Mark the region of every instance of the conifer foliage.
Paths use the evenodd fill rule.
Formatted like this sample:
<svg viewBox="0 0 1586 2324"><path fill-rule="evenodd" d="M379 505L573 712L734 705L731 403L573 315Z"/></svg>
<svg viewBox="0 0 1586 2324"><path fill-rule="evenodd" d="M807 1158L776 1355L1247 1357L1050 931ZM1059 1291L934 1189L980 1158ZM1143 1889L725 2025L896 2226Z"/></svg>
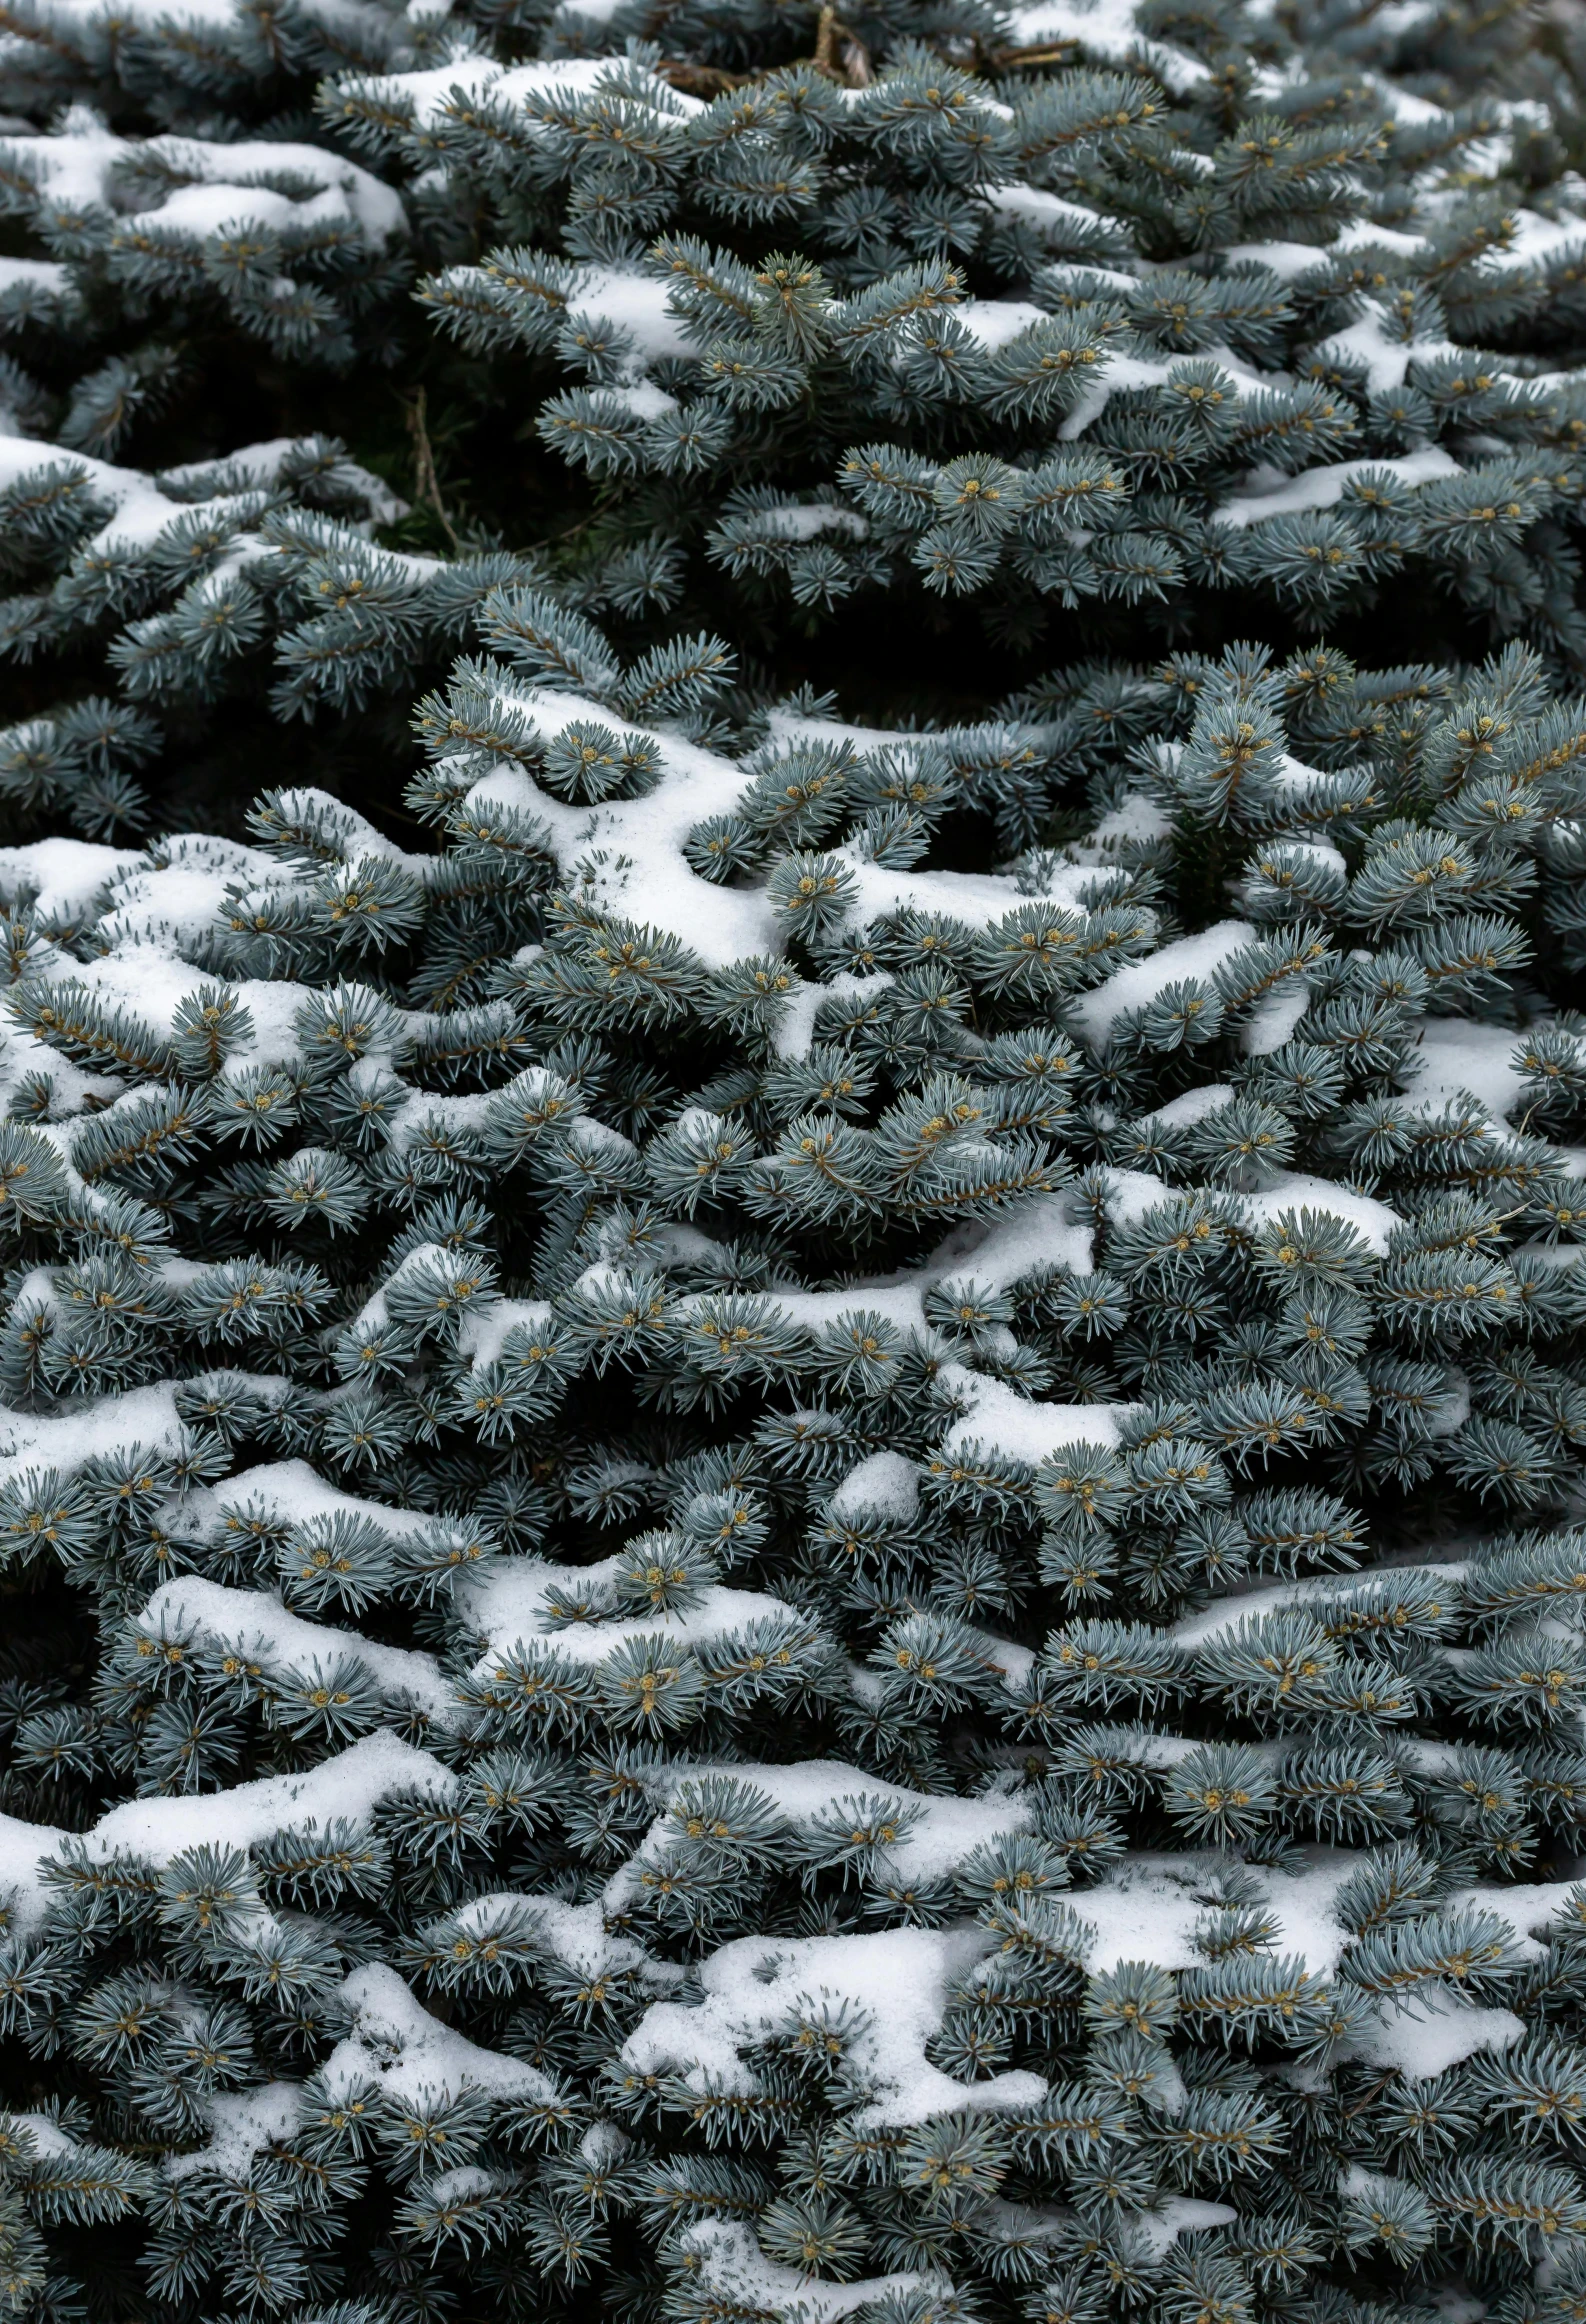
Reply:
<svg viewBox="0 0 1586 2324"><path fill-rule="evenodd" d="M1585 195L1580 56L1505 7L879 0L849 9L751 1L5 0L0 15L0 637L11 718L0 754L0 2314L26 2324L1133 2324L1584 2324L1586 2277L1586 1034Z"/></svg>

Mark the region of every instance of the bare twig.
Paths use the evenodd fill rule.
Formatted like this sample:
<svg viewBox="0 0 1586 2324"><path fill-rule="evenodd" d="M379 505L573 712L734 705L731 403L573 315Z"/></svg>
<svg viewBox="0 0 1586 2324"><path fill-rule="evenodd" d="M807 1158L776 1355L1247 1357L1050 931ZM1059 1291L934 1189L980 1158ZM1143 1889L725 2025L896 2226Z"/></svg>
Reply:
<svg viewBox="0 0 1586 2324"><path fill-rule="evenodd" d="M874 79L868 50L858 37L844 32L839 52L841 75L849 88L858 89L870 86Z"/></svg>
<svg viewBox="0 0 1586 2324"><path fill-rule="evenodd" d="M840 19L836 9L829 1L820 11L812 61L816 69L840 84L853 88L869 87L873 78L869 54L863 43Z"/></svg>
<svg viewBox="0 0 1586 2324"><path fill-rule="evenodd" d="M824 5L819 15L813 61L818 70L833 77L838 77L836 69L836 50L837 18L834 6Z"/></svg>
<svg viewBox="0 0 1586 2324"><path fill-rule="evenodd" d="M436 515L454 555L460 554L460 544L441 493L427 427L427 392L422 386L403 398L408 433L412 447L416 497Z"/></svg>
<svg viewBox="0 0 1586 2324"><path fill-rule="evenodd" d="M824 4L819 15L814 52L809 60L820 73L841 85L855 89L870 86L874 75L868 50L840 19L834 6ZM734 73L723 67L700 64L687 59L661 58L653 69L672 85L688 93L709 99L765 80L766 72Z"/></svg>
<svg viewBox="0 0 1586 2324"><path fill-rule="evenodd" d="M765 76L758 74L737 74L722 68L680 59L661 59L653 69L672 85L689 94L710 98L749 84Z"/></svg>
<svg viewBox="0 0 1586 2324"><path fill-rule="evenodd" d="M985 52L987 62L995 69L1003 71L1044 64L1060 64L1070 62L1079 51L1079 41L1071 39L1058 39L1053 41L1022 47L1011 47Z"/></svg>

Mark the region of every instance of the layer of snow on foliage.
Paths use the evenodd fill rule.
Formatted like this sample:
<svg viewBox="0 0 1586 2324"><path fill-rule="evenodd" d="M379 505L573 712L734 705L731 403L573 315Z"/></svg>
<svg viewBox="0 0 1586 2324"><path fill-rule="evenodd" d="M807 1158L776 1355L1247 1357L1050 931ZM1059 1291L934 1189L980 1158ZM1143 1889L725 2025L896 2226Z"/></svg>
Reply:
<svg viewBox="0 0 1586 2324"><path fill-rule="evenodd" d="M916 1465L901 1453L883 1450L872 1454L851 1469L827 1502L828 1514L846 1523L865 1515L882 1515L907 1524L917 1514L919 1480Z"/></svg>
<svg viewBox="0 0 1586 2324"><path fill-rule="evenodd" d="M1129 1407L1101 1403L1078 1405L1036 1402L1022 1397L1000 1380L955 1365L943 1367L941 1379L965 1403L965 1414L948 1430L940 1448L944 1457L962 1456L973 1448L1035 1466L1066 1445L1080 1442L1108 1449L1119 1443L1119 1418Z"/></svg>
<svg viewBox="0 0 1586 2324"><path fill-rule="evenodd" d="M1526 1084L1516 1060L1520 1040L1514 1029L1457 1018L1433 1018L1422 1026L1419 1044L1406 1063L1402 1076L1410 1096L1431 1111L1464 1097L1476 1099L1495 1123L1506 1121L1521 1104Z"/></svg>
<svg viewBox="0 0 1586 2324"><path fill-rule="evenodd" d="M1367 2027L1351 2044L1351 2053L1374 2065L1396 2069L1411 2081L1432 2080L1480 2050L1505 2050L1524 2037L1526 2027L1516 2014L1497 2008L1454 2008L1432 2012L1405 2010L1395 2011L1381 2024Z"/></svg>
<svg viewBox="0 0 1586 2324"><path fill-rule="evenodd" d="M172 1451L186 1432L174 1406L175 1382L160 1382L78 1405L55 1415L24 1414L0 1405L0 1485L31 1470L52 1470L68 1477L90 1460L108 1458L140 1446L151 1458Z"/></svg>
<svg viewBox="0 0 1586 2324"><path fill-rule="evenodd" d="M1355 1228L1370 1249L1385 1255L1391 1230L1400 1223L1398 1214L1381 1202L1346 1188L1333 1181L1304 1173L1276 1173L1268 1186L1240 1198L1251 1218L1262 1223L1288 1213L1325 1212Z"/></svg>
<svg viewBox="0 0 1586 2324"><path fill-rule="evenodd" d="M1385 474L1411 486L1462 474L1461 465L1439 446L1431 445L1405 455L1372 460L1354 460L1310 468L1276 486L1262 485L1241 491L1212 511L1212 520L1238 529L1273 517L1334 506L1353 477Z"/></svg>
<svg viewBox="0 0 1586 2324"><path fill-rule="evenodd" d="M406 234L406 214L397 191L353 162L320 146L259 141L227 143L177 136L159 136L132 152L146 154L163 169L197 182L177 186L153 208L135 214L130 223L144 221L208 236L244 223L277 226L313 226L349 219L376 241L390 241ZM273 177L303 181L317 190L300 198L277 191L267 183Z"/></svg>
<svg viewBox="0 0 1586 2324"><path fill-rule="evenodd" d="M1144 958L1127 964L1099 985L1067 1004L1066 1014L1093 1046L1104 1046L1121 1014L1148 1006L1160 991L1178 981L1209 980L1222 963L1258 937L1254 925L1241 920L1222 920L1201 931L1161 946Z"/></svg>
<svg viewBox="0 0 1586 2324"><path fill-rule="evenodd" d="M333 2050L321 2072L332 2090L355 2088L372 2077L391 2096L413 2100L428 2091L456 2094L471 2087L499 2097L548 2097L552 2086L536 2067L471 2042L425 2010L400 1975L384 1964L372 1963L354 1971L341 1989L341 2001L351 2017L353 2032Z"/></svg>
<svg viewBox="0 0 1586 2324"><path fill-rule="evenodd" d="M704 1642L786 1611L785 1601L771 1595L714 1585L703 1590L686 1611L661 1610L600 1621L559 1624L549 1608L553 1597L581 1600L612 1581L628 1561L616 1556L581 1567L557 1566L533 1557L502 1559L486 1575L468 1585L470 1619L489 1644L475 1669L482 1674L495 1659L519 1646L547 1645L574 1662L595 1665L631 1640L660 1634L680 1647Z"/></svg>
<svg viewBox="0 0 1586 2324"><path fill-rule="evenodd" d="M1193 1942L1197 1925L1204 1922L1207 1861L1196 1856L1134 1856L1106 1881L1073 1897L1074 1908L1096 1934L1086 1962L1092 1974L1114 1969L1123 1961L1147 1961L1169 1969L1189 1968L1204 1960ZM1314 1975L1330 1974L1349 1935L1330 1912L1332 1898L1361 1860L1351 1852L1316 1849L1300 1852L1307 1859L1303 1871L1264 1873L1265 1904L1280 1928L1274 1942L1276 1953L1298 1955Z"/></svg>
<svg viewBox="0 0 1586 2324"><path fill-rule="evenodd" d="M160 1586L136 1620L146 1633L191 1628L211 1642L265 1660L274 1669L308 1673L316 1667L328 1669L341 1658L360 1664L388 1700L416 1705L441 1722L454 1712L454 1695L432 1654L381 1644L356 1631L342 1631L294 1615L273 1593L232 1588L195 1576L181 1576Z"/></svg>
<svg viewBox="0 0 1586 2324"><path fill-rule="evenodd" d="M852 2044L855 2069L874 2091L873 2101L856 2115L860 2124L915 2123L946 2111L1001 2111L1037 2103L1046 2084L1033 2072L1009 2071L968 2086L957 2083L927 2061L924 2045L941 2027L949 1995L991 1943L984 1931L897 1929L872 1934L780 1940L750 1937L727 1944L707 1959L700 1972L705 2001L694 2008L668 2002L653 2005L624 2045L623 2060L641 2072L677 2071L690 2087L704 2088L706 2076L739 2090L753 2087L752 2071L740 2053L780 2031L796 2007L847 2004L864 2014L864 2027Z"/></svg>
<svg viewBox="0 0 1586 2324"><path fill-rule="evenodd" d="M766 2259L748 2226L721 2219L702 2219L681 2231L677 2249L688 2256L692 2302L711 2314L788 2317L790 2324L826 2324L882 2301L950 2299L953 2290L947 2278L914 2270L840 2284L816 2279ZM924 2314L943 2312L927 2304Z"/></svg>
<svg viewBox="0 0 1586 2324"><path fill-rule="evenodd" d="M1093 58L1122 62L1136 57L1150 65L1170 88L1180 92L1209 77L1209 67L1181 48L1144 36L1137 27L1135 0L1027 0L1027 4L1013 9L1009 19L1014 43L1020 47L1075 42Z"/></svg>
<svg viewBox="0 0 1586 2324"><path fill-rule="evenodd" d="M384 1730L366 1736L301 1773L263 1777L222 1791L193 1796L127 1800L109 1810L77 1840L99 1856L128 1850L159 1865L196 1846L245 1847L262 1841L285 1827L364 1818L384 1799L399 1791L442 1792L453 1780L434 1757ZM37 1878L40 1860L54 1851L65 1835L55 1828L0 1814L0 1892L15 1891L24 1923L42 1914L46 1895Z"/></svg>
<svg viewBox="0 0 1586 2324"><path fill-rule="evenodd" d="M550 795L520 768L500 765L470 789L467 807L518 808L544 825L563 874L579 879L579 892L595 907L678 938L713 968L776 948L774 916L763 892L727 889L700 878L683 855L683 845L697 824L734 810L746 784L742 767L673 733L657 738L665 774L644 797L572 806ZM623 739L652 739L648 730L629 724L602 705L568 692L527 688L500 696L504 710L525 712L548 740L576 721L604 726Z"/></svg>

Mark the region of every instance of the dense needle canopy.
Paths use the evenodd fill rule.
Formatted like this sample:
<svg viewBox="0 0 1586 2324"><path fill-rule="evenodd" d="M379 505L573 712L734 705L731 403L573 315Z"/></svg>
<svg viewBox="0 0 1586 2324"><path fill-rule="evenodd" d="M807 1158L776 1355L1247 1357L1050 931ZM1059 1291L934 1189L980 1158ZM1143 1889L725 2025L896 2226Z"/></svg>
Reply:
<svg viewBox="0 0 1586 2324"><path fill-rule="evenodd" d="M662 0L2 0L0 19L0 1801L0 2314L61 2324L1586 2324L1586 1062L1585 141L1570 25L1501 6L933 0L848 8Z"/></svg>

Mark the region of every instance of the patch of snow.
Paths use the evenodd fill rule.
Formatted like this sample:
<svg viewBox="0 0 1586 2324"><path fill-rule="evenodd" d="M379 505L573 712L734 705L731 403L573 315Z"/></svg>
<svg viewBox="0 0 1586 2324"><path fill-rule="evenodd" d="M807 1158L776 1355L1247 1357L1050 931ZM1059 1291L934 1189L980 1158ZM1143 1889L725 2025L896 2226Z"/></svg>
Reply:
<svg viewBox="0 0 1586 2324"><path fill-rule="evenodd" d="M969 2085L957 2083L925 2058L925 2044L941 2027L949 1996L994 1940L979 1928L936 1930L906 1928L869 1934L797 1939L741 1938L715 1951L700 1967L704 2004L690 2008L666 2001L652 2006L623 2046L623 2061L642 2072L677 2071L691 2088L714 2076L726 2087L751 2088L753 2075L741 2052L778 2031L795 2004L845 2001L868 2014L868 2029L853 2045L856 2068L875 2095L853 2117L860 2126L915 2123L949 2111L1003 2112L1036 2103L1046 2092L1041 2076L1012 2070ZM867 1779L866 1789L892 1791Z"/></svg>

